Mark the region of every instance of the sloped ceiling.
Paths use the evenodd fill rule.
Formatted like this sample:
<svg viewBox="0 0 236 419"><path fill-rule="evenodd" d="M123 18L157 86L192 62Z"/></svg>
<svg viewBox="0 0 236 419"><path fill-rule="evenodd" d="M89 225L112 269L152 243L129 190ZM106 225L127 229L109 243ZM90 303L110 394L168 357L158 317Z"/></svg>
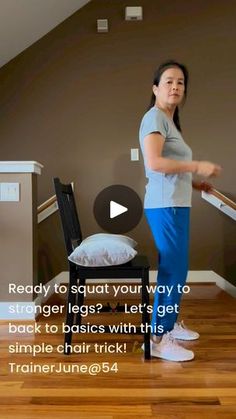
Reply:
<svg viewBox="0 0 236 419"><path fill-rule="evenodd" d="M25 49L31 45L55 27L90 1L91 0L0 0L0 67L1 67Z"/></svg>

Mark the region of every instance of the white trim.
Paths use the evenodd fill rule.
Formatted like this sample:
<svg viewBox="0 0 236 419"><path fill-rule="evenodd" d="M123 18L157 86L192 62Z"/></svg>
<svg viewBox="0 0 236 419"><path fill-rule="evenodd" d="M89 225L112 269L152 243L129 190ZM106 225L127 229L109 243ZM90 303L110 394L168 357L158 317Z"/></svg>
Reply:
<svg viewBox="0 0 236 419"><path fill-rule="evenodd" d="M236 287L219 275L213 271L188 271L187 283L214 283L220 288L229 294L236 299ZM136 279L127 279L121 278L123 279L93 279L87 280L87 283L133 283L137 282ZM69 272L62 272L54 278L56 284L60 284L65 283L66 285L69 281ZM157 271L151 270L149 273L149 279L150 283L155 283L157 276Z"/></svg>
<svg viewBox="0 0 236 419"><path fill-rule="evenodd" d="M46 284L50 286L48 294L46 298L41 297L43 296L38 296L34 302L0 302L0 320L35 320L34 316L30 315L25 315L22 317L19 315L15 316L9 314L9 305L18 304L21 306L26 305L39 305L45 302L53 295L54 291L54 284L67 284L69 280L69 272L64 271L59 274ZM229 294L236 299L236 287L227 281L222 277L213 271L189 271L187 283L214 283L220 288ZM125 279L88 279L87 283L130 283L134 283L138 281L135 279ZM157 271L152 270L150 273L150 283L156 283Z"/></svg>
<svg viewBox="0 0 236 419"><path fill-rule="evenodd" d="M201 195L203 199L207 201L221 211L233 219L236 220L236 210L232 208L220 199L217 197L211 194L202 191Z"/></svg>
<svg viewBox="0 0 236 419"><path fill-rule="evenodd" d="M0 161L0 173L35 173L40 175L41 174L41 170L43 167L43 165L36 161Z"/></svg>
<svg viewBox="0 0 236 419"><path fill-rule="evenodd" d="M58 210L58 205L57 201L53 203L48 207L42 211L38 214L38 218L37 219L39 224L41 222L52 214Z"/></svg>
<svg viewBox="0 0 236 419"><path fill-rule="evenodd" d="M49 286L49 290L47 294L47 297L40 295L34 300L34 304L37 305L45 303L54 293L54 284L56 284L56 280L57 276L56 276L47 283L47 286Z"/></svg>
<svg viewBox="0 0 236 419"><path fill-rule="evenodd" d="M0 302L0 320L35 320L35 315L30 313L22 315L16 314L10 314L9 311L9 306L18 305L21 307L25 307L27 306L34 307L37 305L41 305L47 301L54 293L54 285L56 282L56 278L58 277L55 277L46 284L50 287L46 298L42 296L39 295L34 301L24 302Z"/></svg>
<svg viewBox="0 0 236 419"><path fill-rule="evenodd" d="M31 314L23 314L25 315L13 314L9 313L9 306L14 306L19 305L17 306L23 307L28 306L33 307L35 303L33 302L1 302L0 305L0 309L1 313L0 316L0 320L35 320L35 316Z"/></svg>

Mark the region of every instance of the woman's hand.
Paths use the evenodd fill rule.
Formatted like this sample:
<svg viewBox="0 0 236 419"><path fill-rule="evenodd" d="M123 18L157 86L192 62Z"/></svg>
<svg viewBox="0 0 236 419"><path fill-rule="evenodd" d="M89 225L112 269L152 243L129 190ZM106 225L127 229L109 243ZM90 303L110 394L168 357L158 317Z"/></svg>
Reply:
<svg viewBox="0 0 236 419"><path fill-rule="evenodd" d="M196 169L195 173L198 175L205 177L208 177L219 176L222 170L221 166L218 165L207 161L197 161L196 164Z"/></svg>
<svg viewBox="0 0 236 419"><path fill-rule="evenodd" d="M200 182L194 181L192 183L193 188L199 191L203 191L209 193L213 189L213 185L204 181Z"/></svg>

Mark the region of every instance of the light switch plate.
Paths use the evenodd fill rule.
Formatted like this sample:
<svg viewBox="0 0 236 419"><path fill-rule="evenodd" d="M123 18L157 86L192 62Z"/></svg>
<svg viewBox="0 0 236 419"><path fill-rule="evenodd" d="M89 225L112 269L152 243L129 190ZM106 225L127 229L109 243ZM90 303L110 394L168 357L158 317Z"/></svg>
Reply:
<svg viewBox="0 0 236 419"><path fill-rule="evenodd" d="M131 149L131 161L138 161L139 159L139 149L137 148L133 149Z"/></svg>
<svg viewBox="0 0 236 419"><path fill-rule="evenodd" d="M19 183L11 183L4 182L0 183L0 201L6 201L4 202L11 201L19 202L20 198L20 192Z"/></svg>

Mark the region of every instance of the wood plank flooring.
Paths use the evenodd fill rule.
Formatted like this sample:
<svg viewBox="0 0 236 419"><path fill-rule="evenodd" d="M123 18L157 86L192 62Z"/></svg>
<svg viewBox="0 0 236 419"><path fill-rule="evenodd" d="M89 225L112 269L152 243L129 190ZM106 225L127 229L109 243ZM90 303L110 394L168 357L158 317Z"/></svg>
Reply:
<svg viewBox="0 0 236 419"><path fill-rule="evenodd" d="M40 354L35 357L29 354L9 354L8 345L17 342L27 344L40 344L44 342L55 347L63 342L63 336L59 330L57 334L15 335L8 334L8 324L1 323L0 359L1 363L0 386L0 419L47 419L55 417L59 419L82 419L86 418L111 419L149 419L154 418L163 419L220 418L231 419L236 418L236 307L235 300L213 284L191 285L191 292L183 297L180 318L183 318L188 326L198 331L201 335L198 341L182 343L195 352L195 359L189 362L177 363L154 359L145 362L140 348L142 341L142 336L111 334L76 334L73 343L78 345L82 342L86 342L93 348L94 343L126 343L126 352L115 354L94 353L94 350L83 354L61 355L56 352ZM58 366L60 363L66 366L100 364L107 362L111 365L117 363L118 372L101 372L93 376L87 372L73 373L10 373L8 363L27 364L31 363L41 365L45 364ZM102 313L95 318L91 315L85 319L98 324L110 324L128 321L130 315L121 313ZM46 322L60 326L63 319L62 315L54 314L49 318L41 317L38 322L43 327ZM134 295L116 298L134 304L139 302ZM138 324L140 317L132 314L132 323ZM56 297L51 302L63 303L62 297Z"/></svg>

